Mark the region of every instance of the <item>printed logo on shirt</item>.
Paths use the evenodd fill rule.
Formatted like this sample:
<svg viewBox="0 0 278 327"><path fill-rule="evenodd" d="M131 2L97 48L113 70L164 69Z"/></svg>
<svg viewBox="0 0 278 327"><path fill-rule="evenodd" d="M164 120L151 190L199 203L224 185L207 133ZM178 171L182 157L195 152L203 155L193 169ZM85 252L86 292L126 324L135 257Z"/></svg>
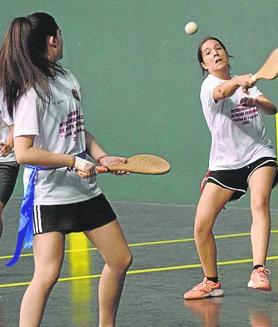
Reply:
<svg viewBox="0 0 278 327"><path fill-rule="evenodd" d="M59 131L60 137L67 138L71 136L73 136L73 140L76 140L76 137L78 133L85 132L83 115L78 111L80 110L73 110L67 114L67 118L59 124Z"/></svg>
<svg viewBox="0 0 278 327"><path fill-rule="evenodd" d="M72 94L77 101L80 101L80 98L78 92L74 89L72 89Z"/></svg>
<svg viewBox="0 0 278 327"><path fill-rule="evenodd" d="M256 118L259 114L259 109L256 107L248 107L239 105L235 108L231 110L231 118L234 123L238 123L243 125L247 125L252 123L252 120Z"/></svg>

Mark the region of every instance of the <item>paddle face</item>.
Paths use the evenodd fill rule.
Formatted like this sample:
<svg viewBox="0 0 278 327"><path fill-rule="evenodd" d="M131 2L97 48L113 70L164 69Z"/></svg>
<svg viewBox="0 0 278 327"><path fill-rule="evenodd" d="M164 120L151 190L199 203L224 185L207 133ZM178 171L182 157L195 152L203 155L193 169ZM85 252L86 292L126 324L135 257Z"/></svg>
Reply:
<svg viewBox="0 0 278 327"><path fill-rule="evenodd" d="M123 171L134 173L145 174L163 174L167 173L170 169L170 164L164 159L160 157L154 155L144 154L140 154L131 157L127 159L127 163L122 163L112 164L107 166L110 172Z"/></svg>
<svg viewBox="0 0 278 327"><path fill-rule="evenodd" d="M274 49L267 59L263 65L254 76L255 81L256 80L261 79L266 79L270 80L276 78L278 75L278 48L277 48L275 49Z"/></svg>

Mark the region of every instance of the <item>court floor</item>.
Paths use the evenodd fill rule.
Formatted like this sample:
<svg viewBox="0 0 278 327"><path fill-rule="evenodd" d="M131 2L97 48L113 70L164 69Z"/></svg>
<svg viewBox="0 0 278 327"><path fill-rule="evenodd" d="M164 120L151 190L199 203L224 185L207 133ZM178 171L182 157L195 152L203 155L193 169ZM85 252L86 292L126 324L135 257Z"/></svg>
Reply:
<svg viewBox="0 0 278 327"><path fill-rule="evenodd" d="M118 314L117 327L187 327L242 326L263 327L278 326L278 210L272 210L272 229L267 267L271 270L271 276L273 291L269 293L246 289L252 263L249 231L251 218L249 209L229 207L221 213L215 227L218 249L219 274L225 291L225 297L194 301L183 301L183 292L201 280L202 276L192 237L195 206L124 203L113 203L133 253L134 260L127 277ZM103 262L98 253L81 234L73 234L67 238L66 254L61 276L50 297L42 325L46 327L56 327L61 326L74 327L97 326L97 286ZM18 326L18 319L20 302L27 285L32 276L33 266L32 254L26 250L17 265L8 269L5 264L12 253L15 244L19 207L20 203L19 199L11 199L5 211L5 228L0 244L1 279L0 284L0 327L11 327Z"/></svg>

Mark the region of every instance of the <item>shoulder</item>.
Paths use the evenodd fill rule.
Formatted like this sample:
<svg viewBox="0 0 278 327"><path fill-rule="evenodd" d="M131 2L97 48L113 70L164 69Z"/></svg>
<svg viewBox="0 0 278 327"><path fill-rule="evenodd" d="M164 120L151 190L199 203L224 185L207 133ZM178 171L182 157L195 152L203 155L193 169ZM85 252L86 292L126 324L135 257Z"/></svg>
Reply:
<svg viewBox="0 0 278 327"><path fill-rule="evenodd" d="M65 76L63 77L69 80L72 80L78 82L77 79L71 70L68 69L63 67L64 73L66 73L62 76Z"/></svg>
<svg viewBox="0 0 278 327"><path fill-rule="evenodd" d="M33 87L31 87L23 94L19 100L16 108L15 109L15 113L17 113L20 111L24 111L28 110L28 112L30 112L37 108L38 104L39 97L37 92L36 91Z"/></svg>
<svg viewBox="0 0 278 327"><path fill-rule="evenodd" d="M80 85L77 79L74 74L70 70L63 67L64 73L64 74L59 73L58 78L59 82L63 85L68 85L68 87L72 87L78 89L80 89Z"/></svg>
<svg viewBox="0 0 278 327"><path fill-rule="evenodd" d="M222 80L218 78L213 75L209 74L204 80L201 86L201 97L211 95L215 87L223 83L223 80Z"/></svg>
<svg viewBox="0 0 278 327"><path fill-rule="evenodd" d="M23 100L30 99L35 99L39 96L38 95L36 91L33 87L32 87L28 89L21 97L19 101L19 102Z"/></svg>
<svg viewBox="0 0 278 327"><path fill-rule="evenodd" d="M222 81L224 80L222 80L211 74L209 74L203 81L201 88L205 88L210 86L211 85L219 85L224 82Z"/></svg>

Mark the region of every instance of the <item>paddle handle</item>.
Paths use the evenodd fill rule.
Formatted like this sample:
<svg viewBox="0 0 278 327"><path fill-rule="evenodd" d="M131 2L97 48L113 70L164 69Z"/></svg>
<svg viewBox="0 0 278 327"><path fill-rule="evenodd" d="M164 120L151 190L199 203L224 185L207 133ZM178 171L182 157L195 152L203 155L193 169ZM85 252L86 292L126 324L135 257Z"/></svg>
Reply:
<svg viewBox="0 0 278 327"><path fill-rule="evenodd" d="M251 78L252 78L253 83L255 83L258 79L257 74L253 74Z"/></svg>
<svg viewBox="0 0 278 327"><path fill-rule="evenodd" d="M109 168L104 166L96 166L95 169L96 173L99 174L106 173L110 172Z"/></svg>

